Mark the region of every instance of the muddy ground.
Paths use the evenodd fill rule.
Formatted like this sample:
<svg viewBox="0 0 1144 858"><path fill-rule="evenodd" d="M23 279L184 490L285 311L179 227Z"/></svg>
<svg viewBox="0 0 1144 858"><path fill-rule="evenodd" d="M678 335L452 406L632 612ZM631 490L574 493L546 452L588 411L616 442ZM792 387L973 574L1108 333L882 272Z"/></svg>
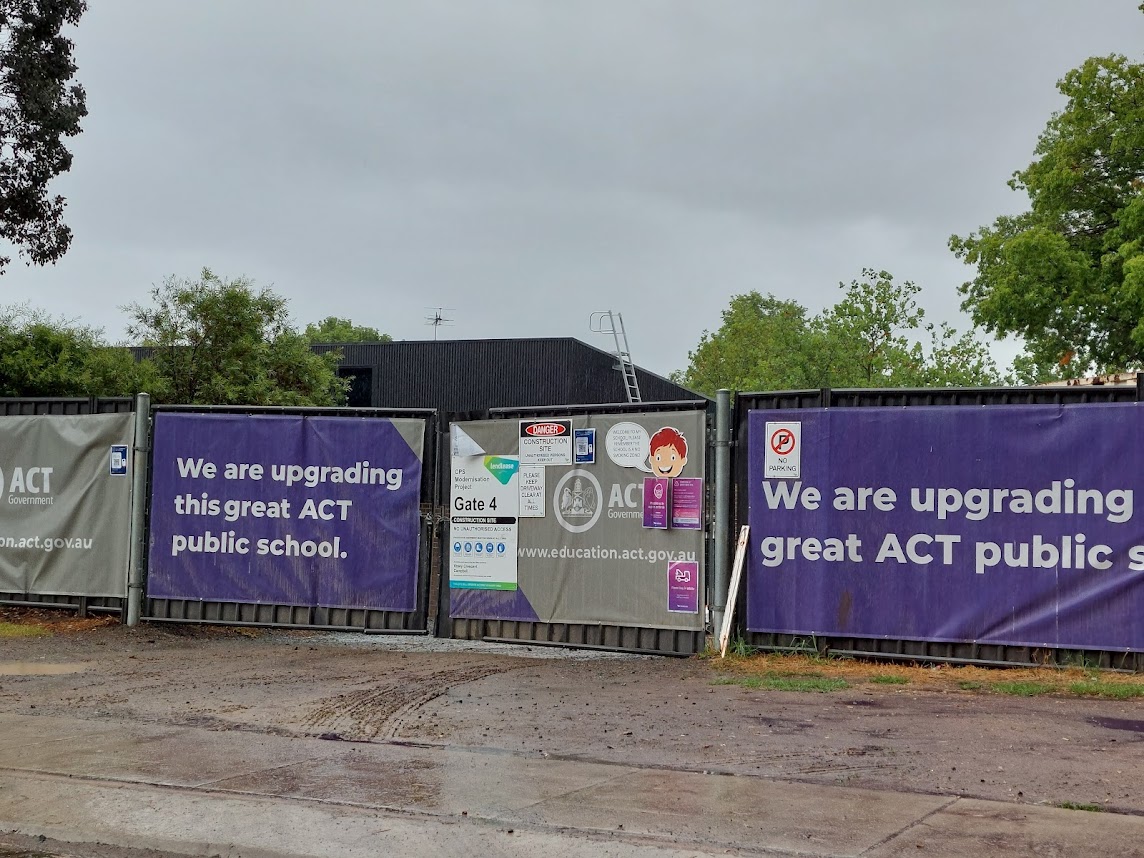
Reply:
<svg viewBox="0 0 1144 858"><path fill-rule="evenodd" d="M859 681L845 689L826 693L774 691L723 683L735 670L717 660L639 657L398 637L223 629L158 625L132 629L112 625L55 632L49 636L0 638L0 696L0 712L27 715L66 715L94 720L176 725L355 741L448 744L567 759L621 762L646 767L760 776L775 779L993 799L1021 803L1093 805L1121 813L1144 814L1144 702L1045 696L1026 698L915 684L894 686Z"/></svg>

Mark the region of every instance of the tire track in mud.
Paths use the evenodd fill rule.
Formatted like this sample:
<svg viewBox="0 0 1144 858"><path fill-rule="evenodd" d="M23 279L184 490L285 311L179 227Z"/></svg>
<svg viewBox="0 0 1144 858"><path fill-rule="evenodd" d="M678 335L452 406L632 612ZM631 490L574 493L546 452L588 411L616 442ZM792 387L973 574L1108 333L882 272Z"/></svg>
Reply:
<svg viewBox="0 0 1144 858"><path fill-rule="evenodd" d="M407 718L427 703L462 684L514 669L515 665L472 664L420 672L405 669L382 683L320 699L303 719L301 725L306 732L332 738L352 740L396 739Z"/></svg>

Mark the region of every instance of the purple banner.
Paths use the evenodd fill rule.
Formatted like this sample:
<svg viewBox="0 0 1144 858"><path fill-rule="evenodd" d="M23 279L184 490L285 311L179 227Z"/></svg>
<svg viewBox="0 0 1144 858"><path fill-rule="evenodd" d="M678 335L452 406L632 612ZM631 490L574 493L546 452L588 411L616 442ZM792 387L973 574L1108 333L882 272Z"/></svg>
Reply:
<svg viewBox="0 0 1144 858"><path fill-rule="evenodd" d="M155 417L148 597L413 611L416 607L423 421L270 415L159 413Z"/></svg>
<svg viewBox="0 0 1144 858"><path fill-rule="evenodd" d="M749 551L746 623L751 631L844 636L899 638L1067 648L1144 649L1144 528L1134 517L1134 495L1144 473L1140 439L1144 430L1144 406L1133 404L1088 404L1064 406L916 407L752 411L749 416ZM783 479L765 477L766 421L800 424L799 474Z"/></svg>

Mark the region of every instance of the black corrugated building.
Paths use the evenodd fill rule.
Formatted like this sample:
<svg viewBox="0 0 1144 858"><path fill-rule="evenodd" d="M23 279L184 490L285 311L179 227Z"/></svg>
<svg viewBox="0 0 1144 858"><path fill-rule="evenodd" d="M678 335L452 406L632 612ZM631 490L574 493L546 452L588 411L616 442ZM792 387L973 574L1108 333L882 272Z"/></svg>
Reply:
<svg viewBox="0 0 1144 858"><path fill-rule="evenodd" d="M513 339L406 341L383 343L315 344L314 351L341 350L339 374L353 379L349 402L350 406L394 408L433 407L445 413L478 411L489 408L621 403L628 400L617 356L573 338L525 338ZM694 400L700 396L658 375L636 367L641 396L644 402Z"/></svg>

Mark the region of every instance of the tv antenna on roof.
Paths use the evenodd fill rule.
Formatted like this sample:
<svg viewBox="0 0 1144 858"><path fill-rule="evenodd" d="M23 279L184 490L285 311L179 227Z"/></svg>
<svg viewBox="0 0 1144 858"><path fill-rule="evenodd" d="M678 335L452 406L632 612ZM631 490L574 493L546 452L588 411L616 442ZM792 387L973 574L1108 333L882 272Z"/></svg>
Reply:
<svg viewBox="0 0 1144 858"><path fill-rule="evenodd" d="M456 311L452 308L448 308L438 307L436 308L426 308L432 312L426 317L425 324L433 326L434 332L434 341L436 341L438 329L442 326L448 326L452 325L453 319L446 317L444 313Z"/></svg>

